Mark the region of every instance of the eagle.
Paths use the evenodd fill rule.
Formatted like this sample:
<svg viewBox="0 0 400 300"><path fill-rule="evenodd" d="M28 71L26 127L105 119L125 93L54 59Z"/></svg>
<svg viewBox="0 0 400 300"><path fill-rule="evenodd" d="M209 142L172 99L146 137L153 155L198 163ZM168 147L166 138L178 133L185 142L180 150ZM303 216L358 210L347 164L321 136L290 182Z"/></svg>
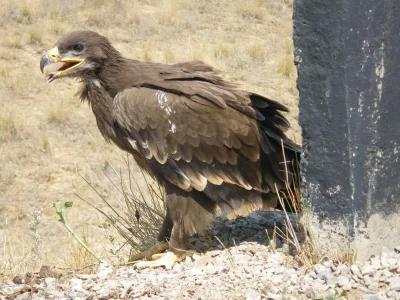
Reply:
<svg viewBox="0 0 400 300"><path fill-rule="evenodd" d="M93 31L74 31L60 38L53 47L42 56L40 63L41 72L46 74L48 82L67 77L78 78L83 84L79 99L89 102L102 136L133 156L138 166L155 178L165 189L166 214L157 241L153 247L134 256L130 260L147 259L138 262L137 268L164 267L168 269L187 255L189 237L196 233L202 233L209 225L217 211L231 213L245 207L269 208L277 206L277 193L287 192L287 187L293 184L297 169L293 163L299 161L300 148L284 134L290 125L282 113L289 111L286 107L266 97L240 89L237 84L224 80L216 69L200 61L192 61L168 65L125 58L114 48L107 38Z"/></svg>

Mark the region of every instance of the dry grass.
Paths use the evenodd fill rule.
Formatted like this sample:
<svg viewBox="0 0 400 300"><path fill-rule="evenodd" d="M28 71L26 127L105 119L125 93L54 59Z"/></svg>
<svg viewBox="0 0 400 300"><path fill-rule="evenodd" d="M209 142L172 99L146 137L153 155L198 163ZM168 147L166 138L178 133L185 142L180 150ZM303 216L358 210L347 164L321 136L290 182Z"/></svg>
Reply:
<svg viewBox="0 0 400 300"><path fill-rule="evenodd" d="M153 58L149 50L146 49L143 54L142 59L143 60L147 62L153 61Z"/></svg>
<svg viewBox="0 0 400 300"><path fill-rule="evenodd" d="M46 131L43 131L42 135L43 149L46 153L51 153L51 144L49 140L49 138Z"/></svg>
<svg viewBox="0 0 400 300"><path fill-rule="evenodd" d="M19 118L11 112L5 112L0 114L0 141L6 142L5 141L17 140L21 138L22 138L23 134L24 126L24 122Z"/></svg>
<svg viewBox="0 0 400 300"><path fill-rule="evenodd" d="M262 43L250 43L252 44L248 45L247 52L250 57L254 59L260 59L264 58L265 52L265 45Z"/></svg>
<svg viewBox="0 0 400 300"><path fill-rule="evenodd" d="M17 35L17 36L12 37L9 39L8 46L12 48L19 49L21 49L23 46L23 39L21 35Z"/></svg>
<svg viewBox="0 0 400 300"><path fill-rule="evenodd" d="M68 242L68 255L66 255L64 261L65 267L69 270L77 271L80 270L84 270L85 273L92 273L95 271L98 264L97 260L93 256L93 255L79 244L69 235ZM84 234L81 239L88 245L88 240Z"/></svg>
<svg viewBox="0 0 400 300"><path fill-rule="evenodd" d="M19 216L10 219L6 219L0 235L0 243L1 247L0 256L0 281L11 278L17 274L25 274L26 272L36 268L41 265L47 252L42 245L42 239L39 230L41 211L35 208L26 216L22 216L22 218L28 217L27 230L29 234L29 240L22 240L21 238L22 230L17 225L21 217Z"/></svg>
<svg viewBox="0 0 400 300"><path fill-rule="evenodd" d="M47 118L48 122L59 124L65 122L69 120L73 112L73 107L71 106L65 107L62 105L58 103L51 103L47 109Z"/></svg>
<svg viewBox="0 0 400 300"><path fill-rule="evenodd" d="M167 64L171 64L176 62L176 59L174 51L169 47L168 47L164 49L164 62Z"/></svg>
<svg viewBox="0 0 400 300"><path fill-rule="evenodd" d="M180 0L163 0L161 5L160 8L160 12L161 16L160 21L164 24L170 25L174 25L178 23L179 19L179 13L181 2Z"/></svg>
<svg viewBox="0 0 400 300"><path fill-rule="evenodd" d="M100 182L104 180L109 181L114 186L112 199L103 196L95 181L83 178L104 203L107 208L101 208L85 199L85 196L77 196L101 213L107 220L106 224L113 226L125 241L124 245L130 245L129 253L133 254L147 249L152 246L155 242L165 214L164 192L161 186L147 175L142 172L142 176L133 176L132 163L132 159L126 155L126 167L118 172L114 167L111 162L107 160L107 167L102 170L92 169ZM107 169L111 169L111 174L107 174ZM123 250L121 246L118 251ZM112 253L116 255L119 253Z"/></svg>
<svg viewBox="0 0 400 300"><path fill-rule="evenodd" d="M234 44L228 43L218 43L214 45L214 55L217 59L221 59L234 58L235 54L237 50Z"/></svg>
<svg viewBox="0 0 400 300"><path fill-rule="evenodd" d="M326 253L321 246L315 236L313 229L309 220L309 210L307 201L303 198L303 202L298 202L301 198L301 185L300 178L294 177L294 185L288 185L290 173L287 168L287 164L285 164L286 182L287 195L277 193L286 218L286 232L282 232L279 228L275 228L272 239L268 236L269 241L274 241L277 235L289 245L288 252L288 261L292 260L291 252L295 254L294 258L302 265L311 268L316 264L320 263L325 259L329 259L336 263L345 264L349 266L355 263L356 257L356 253L352 248L350 242L350 234L348 231L348 239L349 243L346 245L333 245L336 241L331 241L332 245L330 253ZM291 209L295 215L295 223L291 219L290 214L285 208L284 202L289 203ZM282 151L284 155L284 160L286 161L283 143L282 145ZM294 166L298 166L298 162L294 162ZM272 243L272 249L274 252L274 247Z"/></svg>
<svg viewBox="0 0 400 300"><path fill-rule="evenodd" d="M236 7L238 15L246 19L248 18L255 19L259 21L262 21L265 16L265 12L264 11L259 9L261 5L258 3L261 1L254 1L256 2L250 1L236 1Z"/></svg>
<svg viewBox="0 0 400 300"><path fill-rule="evenodd" d="M295 68L292 55L286 55L280 59L278 63L278 72L286 77L290 77L296 70L296 68Z"/></svg>
<svg viewBox="0 0 400 300"><path fill-rule="evenodd" d="M43 28L41 28L34 26L35 27L31 27L29 31L29 39L31 43L41 43L43 39L44 35Z"/></svg>

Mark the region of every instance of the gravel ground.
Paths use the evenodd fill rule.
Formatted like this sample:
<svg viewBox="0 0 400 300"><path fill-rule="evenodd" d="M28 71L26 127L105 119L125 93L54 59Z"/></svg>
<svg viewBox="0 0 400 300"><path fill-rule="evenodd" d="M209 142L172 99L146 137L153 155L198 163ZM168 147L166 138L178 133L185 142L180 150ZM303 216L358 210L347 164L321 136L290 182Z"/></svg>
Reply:
<svg viewBox="0 0 400 300"><path fill-rule="evenodd" d="M274 224L284 230L284 217L279 212L256 212L246 217L242 217L232 220L218 218L214 223L212 235L217 235L219 240L214 238L208 241L209 250L202 254L196 254L175 265L172 270L156 269L137 270L132 266L122 266L113 268L106 264L100 264L98 273L90 275L81 274L68 279L54 278L50 268L43 268L38 274L18 276L12 281L0 285L0 299L160 299L321 299L400 299L400 247L373 257L365 264L348 266L325 260L310 269L291 262L286 252L288 248L284 241L277 239L276 244L277 248L274 252L269 245L265 229L272 233ZM196 249L206 248L206 239L192 238L192 246Z"/></svg>

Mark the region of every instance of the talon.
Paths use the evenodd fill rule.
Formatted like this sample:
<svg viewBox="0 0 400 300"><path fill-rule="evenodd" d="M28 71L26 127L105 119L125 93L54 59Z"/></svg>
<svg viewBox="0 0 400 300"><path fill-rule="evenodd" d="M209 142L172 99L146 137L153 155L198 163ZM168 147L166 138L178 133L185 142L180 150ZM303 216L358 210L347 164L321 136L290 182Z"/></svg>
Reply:
<svg viewBox="0 0 400 300"><path fill-rule="evenodd" d="M169 246L167 242L156 242L156 244L150 248L146 250L136 254L131 255L129 259L129 262L132 262L137 261L144 258L148 260L152 259L152 255L163 252L168 249Z"/></svg>
<svg viewBox="0 0 400 300"><path fill-rule="evenodd" d="M147 268L151 268L164 267L168 270L172 269L175 263L181 261L182 259L180 258L172 252L166 252L168 253L155 254L151 257L156 260L150 261L143 261L135 263L135 267L139 270L141 270Z"/></svg>
<svg viewBox="0 0 400 300"><path fill-rule="evenodd" d="M166 253L160 253L152 255L151 259L154 261L155 260L161 259L165 254Z"/></svg>

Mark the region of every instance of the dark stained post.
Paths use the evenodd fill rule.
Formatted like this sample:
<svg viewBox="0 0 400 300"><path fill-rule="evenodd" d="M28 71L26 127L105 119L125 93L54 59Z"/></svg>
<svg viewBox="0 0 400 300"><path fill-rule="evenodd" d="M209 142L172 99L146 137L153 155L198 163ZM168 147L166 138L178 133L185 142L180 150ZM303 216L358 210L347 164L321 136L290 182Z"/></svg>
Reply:
<svg viewBox="0 0 400 300"><path fill-rule="evenodd" d="M334 243L336 239L345 239L350 235L361 260L381 250L383 246L391 248L399 244L400 236L400 0L321 0L294 0L294 34L295 54L298 65L298 87L300 95L300 124L303 130L303 141L304 153L302 163L302 171L304 195L309 202L311 217L320 238Z"/></svg>

